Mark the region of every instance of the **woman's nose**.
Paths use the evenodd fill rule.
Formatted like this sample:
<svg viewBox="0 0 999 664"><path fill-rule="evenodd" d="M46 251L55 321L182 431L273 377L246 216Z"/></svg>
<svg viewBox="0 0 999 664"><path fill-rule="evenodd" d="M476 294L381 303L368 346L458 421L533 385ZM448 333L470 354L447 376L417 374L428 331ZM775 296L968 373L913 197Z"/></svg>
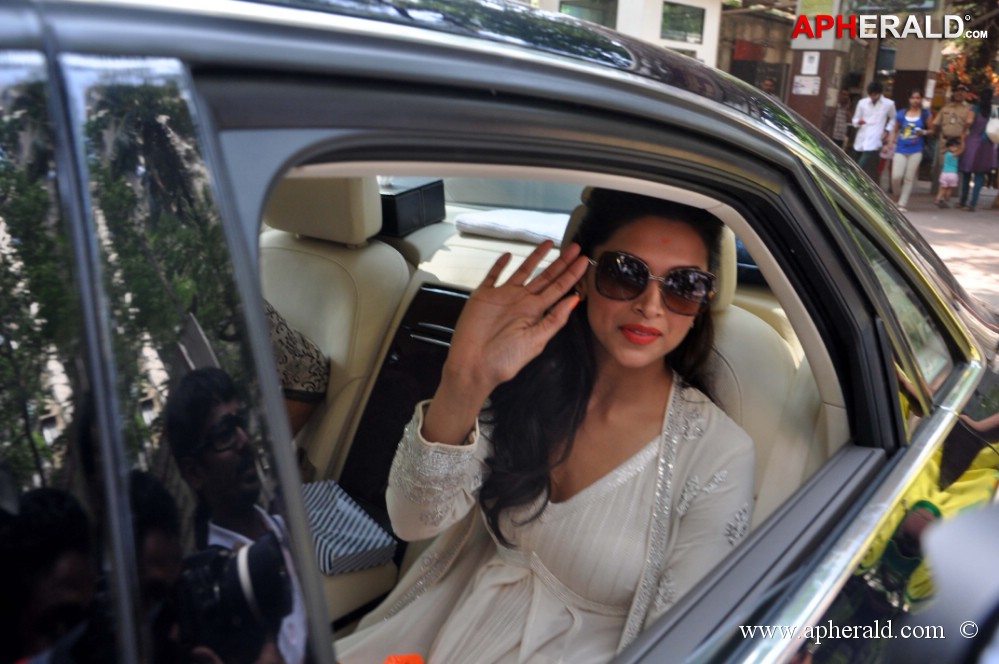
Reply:
<svg viewBox="0 0 999 664"><path fill-rule="evenodd" d="M648 317L658 316L664 312L665 306L663 299L659 282L650 279L644 290L636 299L636 309L644 315Z"/></svg>

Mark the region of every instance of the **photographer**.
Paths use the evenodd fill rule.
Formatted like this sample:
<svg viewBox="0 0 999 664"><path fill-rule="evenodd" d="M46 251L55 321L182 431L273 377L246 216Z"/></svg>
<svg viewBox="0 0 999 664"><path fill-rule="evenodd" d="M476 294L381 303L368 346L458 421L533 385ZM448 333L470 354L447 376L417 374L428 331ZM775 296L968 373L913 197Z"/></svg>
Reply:
<svg viewBox="0 0 999 664"><path fill-rule="evenodd" d="M290 555L281 543L286 539L284 523L280 518L269 514L257 504L262 484L257 471L255 452L232 380L224 371L216 368L198 368L187 374L173 390L167 403L165 432L182 477L199 498L198 512L208 520L197 524L196 538L199 548L208 548L187 561L182 584L181 633L202 630L217 640L215 644L191 643L186 646L208 645L221 662L248 661L243 655L227 660L221 651L231 644L233 652L243 651L263 635L276 640L277 649L286 664L301 664L305 659L307 639L306 618ZM207 629L205 616L226 606L227 598L199 591L198 579L204 586L226 588L225 578L231 578L238 601L250 612L240 631L235 618L215 630ZM244 593L250 580L236 577L236 560L244 546L252 590L258 590L258 577L272 579L268 585L283 584L290 594L290 610L275 612L275 602L255 601L252 592ZM191 652L197 661L213 661L197 646ZM222 642L221 627L231 627L234 632L227 643ZM276 634L266 635L268 624L274 621ZM280 595L282 588L266 588L262 590ZM274 543L255 547L269 538ZM265 652L252 653L255 659ZM267 649L266 639L259 645Z"/></svg>

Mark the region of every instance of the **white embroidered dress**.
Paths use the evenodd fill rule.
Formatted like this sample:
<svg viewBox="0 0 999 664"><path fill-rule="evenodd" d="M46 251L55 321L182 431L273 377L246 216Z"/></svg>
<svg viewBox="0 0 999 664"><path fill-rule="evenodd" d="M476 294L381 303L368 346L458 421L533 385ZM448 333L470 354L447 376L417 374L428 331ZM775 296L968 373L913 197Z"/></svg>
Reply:
<svg viewBox="0 0 999 664"><path fill-rule="evenodd" d="M388 497L393 524L402 538L419 539L441 534L383 604L362 622L358 632L336 643L338 660L346 664L380 662L390 654L417 652L433 664L468 663L571 662L575 664L607 662L728 553L748 529L753 486L753 449L749 436L697 390L677 384L670 398L662 434L602 479L562 503L550 503L540 518L524 523L540 503L507 511L501 527L517 548L500 547L485 526L476 501L490 447L487 431L473 433L467 446L431 444L420 437L423 407L419 405L393 462Z"/></svg>

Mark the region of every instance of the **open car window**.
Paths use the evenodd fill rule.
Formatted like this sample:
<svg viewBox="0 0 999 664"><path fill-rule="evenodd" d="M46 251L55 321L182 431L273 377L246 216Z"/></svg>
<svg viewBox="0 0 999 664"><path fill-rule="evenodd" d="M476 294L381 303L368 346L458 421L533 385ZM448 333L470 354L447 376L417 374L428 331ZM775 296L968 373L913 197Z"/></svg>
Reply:
<svg viewBox="0 0 999 664"><path fill-rule="evenodd" d="M555 171L522 181L504 174L477 177L441 175L460 166L420 171L411 167L399 173L366 164L366 174L352 174L349 165L316 165L293 168L273 188L265 209L259 248L262 293L286 326L320 349L330 362L328 393L312 406L295 439L308 491L338 491L354 527L376 533L371 546L352 558L367 560L352 568L343 554L339 568L323 558L323 545L316 544L325 592L338 635L343 636L411 570L427 567L426 542L407 543L395 537L384 503L389 469L416 402L433 396L453 328L466 298L504 251L515 256L506 275L545 238L556 243L544 262L554 260L568 228L572 230L593 179ZM762 521L847 441L844 411L828 407L843 397L823 398L825 391L838 396L840 387L826 375L821 390L809 356L821 366L825 353L818 336L805 325L802 339L776 294L760 275L745 284L739 282L735 235L730 229L718 275L725 292L717 297L716 397L724 409L758 441L755 497L758 511L741 532ZM700 193L645 184L647 192L713 210L751 238L745 219ZM377 219L366 237L366 205L374 206ZM314 527L324 520L319 505L309 505ZM276 359L293 356L279 343L274 349ZM755 390L740 389L739 383L758 385ZM781 273L770 259L769 274ZM677 491L698 491L692 484Z"/></svg>

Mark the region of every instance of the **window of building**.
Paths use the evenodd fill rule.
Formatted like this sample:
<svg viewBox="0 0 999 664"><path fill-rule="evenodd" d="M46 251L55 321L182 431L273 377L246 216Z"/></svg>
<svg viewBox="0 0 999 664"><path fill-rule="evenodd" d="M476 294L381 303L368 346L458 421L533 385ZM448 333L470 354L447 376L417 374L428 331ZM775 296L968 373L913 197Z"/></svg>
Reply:
<svg viewBox="0 0 999 664"><path fill-rule="evenodd" d="M611 28L616 28L617 0L567 0L560 3L559 9L561 13L602 25Z"/></svg>
<svg viewBox="0 0 999 664"><path fill-rule="evenodd" d="M661 29L661 38L670 40L698 44L703 43L703 36L705 17L705 9L687 5L664 2L663 9L663 17Z"/></svg>

